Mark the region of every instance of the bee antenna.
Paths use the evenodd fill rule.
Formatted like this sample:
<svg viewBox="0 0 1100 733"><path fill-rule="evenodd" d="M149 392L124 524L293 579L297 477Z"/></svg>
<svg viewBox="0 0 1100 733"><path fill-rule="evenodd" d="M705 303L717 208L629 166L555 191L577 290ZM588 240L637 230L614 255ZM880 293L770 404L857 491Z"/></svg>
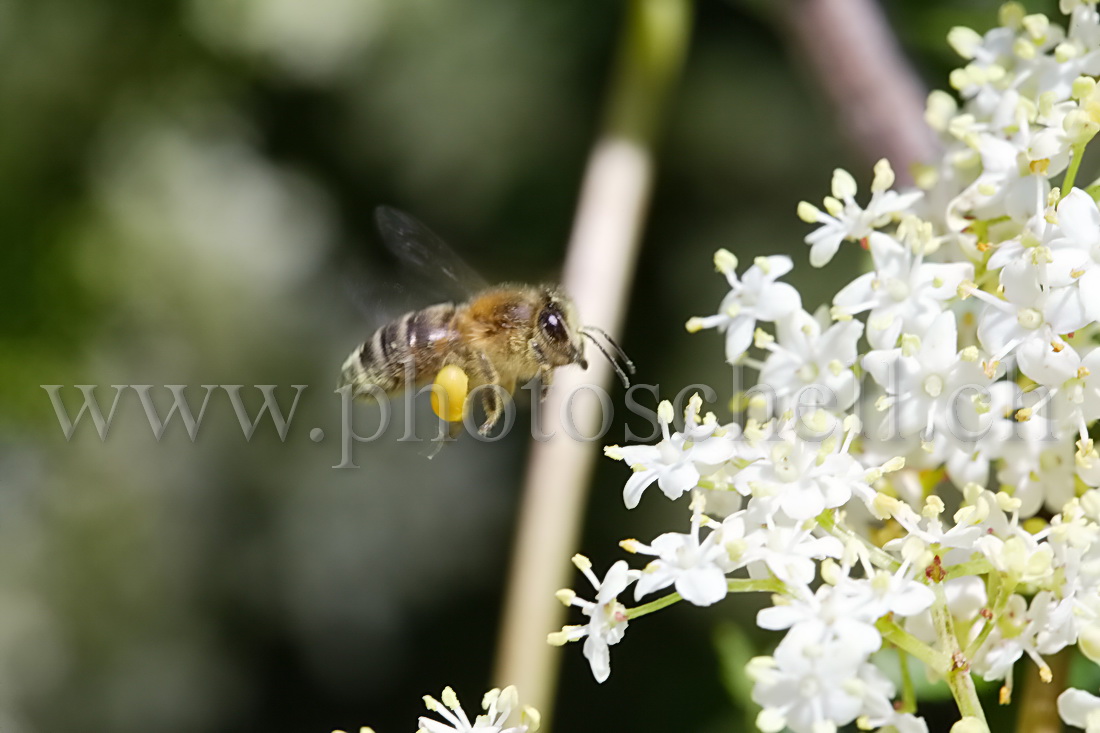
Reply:
<svg viewBox="0 0 1100 733"><path fill-rule="evenodd" d="M598 349L602 353L612 366L625 388L629 389L630 385L629 379L623 368L612 356L604 346L589 333L583 330L581 332L583 336L588 338ZM631 364L631 370L633 373L633 365Z"/></svg>
<svg viewBox="0 0 1100 733"><path fill-rule="evenodd" d="M630 374L634 374L636 370L635 366L625 352L609 334L601 328L594 326L585 326L580 329L583 332L591 331L599 334L608 342L622 361L623 365ZM593 337L589 336L590 340Z"/></svg>

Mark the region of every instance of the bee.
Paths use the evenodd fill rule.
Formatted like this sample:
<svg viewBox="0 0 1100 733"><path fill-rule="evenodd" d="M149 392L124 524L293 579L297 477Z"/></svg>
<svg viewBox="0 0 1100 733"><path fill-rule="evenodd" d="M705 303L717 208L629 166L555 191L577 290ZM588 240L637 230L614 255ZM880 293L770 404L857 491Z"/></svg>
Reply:
<svg viewBox="0 0 1100 733"><path fill-rule="evenodd" d="M572 299L556 285L506 284L494 287L480 287L464 302L445 302L409 312L384 325L350 354L343 365L341 384L354 386L357 392L373 385L391 397L410 387L419 388L453 374L464 382L456 392L460 409L440 417L456 423L466 412L465 395L484 385L480 392L485 419L478 431L487 436L503 415L505 395L513 395L516 386L538 377L541 383L540 399L544 398L557 368L575 364L586 370L585 341L591 341L612 365L624 386L629 386L627 372L634 373L633 363L606 332L594 326L582 326ZM481 281L432 231L408 215L387 207L379 207L374 214L384 242L405 262L422 271L430 271L449 284L467 287ZM606 340L611 352L595 338L597 334Z"/></svg>

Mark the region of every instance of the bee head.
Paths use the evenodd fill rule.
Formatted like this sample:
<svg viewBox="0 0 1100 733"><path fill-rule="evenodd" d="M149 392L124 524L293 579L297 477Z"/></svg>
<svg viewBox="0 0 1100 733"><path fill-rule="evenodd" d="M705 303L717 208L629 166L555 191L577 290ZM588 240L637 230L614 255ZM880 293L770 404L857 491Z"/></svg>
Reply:
<svg viewBox="0 0 1100 733"><path fill-rule="evenodd" d="M584 355L584 344L573 304L569 298L556 289L544 288L542 302L537 317L537 326L544 353L553 366L557 366L576 363L586 370L588 365Z"/></svg>

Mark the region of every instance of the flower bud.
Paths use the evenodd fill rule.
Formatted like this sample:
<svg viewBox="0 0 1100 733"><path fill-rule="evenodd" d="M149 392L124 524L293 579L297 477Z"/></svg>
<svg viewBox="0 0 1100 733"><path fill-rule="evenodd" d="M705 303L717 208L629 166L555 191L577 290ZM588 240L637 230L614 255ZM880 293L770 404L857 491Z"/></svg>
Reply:
<svg viewBox="0 0 1100 733"><path fill-rule="evenodd" d="M831 188L834 198L842 200L848 198L854 197L857 191L857 185L854 178L845 169L835 168L831 184Z"/></svg>
<svg viewBox="0 0 1100 733"><path fill-rule="evenodd" d="M727 274L734 271L738 265L738 260L736 256L724 248L718 250L714 256L714 263L717 271L723 274Z"/></svg>
<svg viewBox="0 0 1100 733"><path fill-rule="evenodd" d="M982 44L983 38L978 32L971 28L963 26L956 26L949 31L947 37L948 43L957 54L961 57L968 60L974 58L975 52Z"/></svg>
<svg viewBox="0 0 1100 733"><path fill-rule="evenodd" d="M797 212L798 217L803 221L810 224L816 223L820 220L821 214L820 210L815 206L806 201L802 201L798 203Z"/></svg>
<svg viewBox="0 0 1100 733"><path fill-rule="evenodd" d="M950 733L989 733L989 729L986 724L982 722L979 718L971 716L967 716L956 722L950 729Z"/></svg>
<svg viewBox="0 0 1100 733"><path fill-rule="evenodd" d="M895 175L888 160L884 158L878 161L874 167L874 177L871 188L872 192L883 192L890 189L893 185L895 181Z"/></svg>

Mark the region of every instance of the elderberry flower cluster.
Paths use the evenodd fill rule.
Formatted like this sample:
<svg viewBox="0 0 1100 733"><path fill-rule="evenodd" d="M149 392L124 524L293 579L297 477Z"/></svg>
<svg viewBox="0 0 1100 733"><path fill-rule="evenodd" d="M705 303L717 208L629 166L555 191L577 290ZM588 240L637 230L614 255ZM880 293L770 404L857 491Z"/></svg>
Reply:
<svg viewBox="0 0 1100 733"><path fill-rule="evenodd" d="M550 635L551 644L584 639L584 653L600 683L610 676L610 647L622 641L630 621L680 601L706 607L745 591L770 593L771 605L757 614L757 626L776 634L775 650L748 663L759 730L824 733L856 721L862 730L889 727L905 733L927 731L912 684L913 667L948 686L967 725L985 725L972 675L1002 682L1001 703L1011 702L1015 663L1034 664L1045 683L1072 648L1100 663L1100 457L1091 437L1100 415L1100 182L1082 186L1077 178L1084 152L1100 127L1100 16L1096 0L1060 0L1064 20L1028 13L1016 2L1002 6L999 26L985 34L956 27L947 39L964 62L949 78L955 93L933 92L925 118L941 139L942 156L914 172L918 187L899 191L889 162L875 164L869 199L862 204L856 176L837 169L821 208L803 201L796 212L808 225L809 265L824 268L843 245L867 249L869 268L811 313L797 290L782 280L795 266L787 256L760 257L743 269L734 253L720 249L713 262L731 286L716 314L688 320L688 331L715 329L725 336L725 357L735 370L756 372L755 386L732 400L739 413L725 424L693 397L680 424L668 401L658 411L662 439L655 445L609 446L605 454L630 466L623 499L633 509L647 493L675 501L688 496L689 520L650 541L624 540L621 548L645 559L635 567L620 559L600 578L582 555L573 559L593 587L591 593L558 592L559 601L580 609L584 622ZM1065 722L1100 732L1100 699L1086 690L1059 690L1058 709ZM906 672L896 681L879 665L890 656Z"/></svg>
<svg viewBox="0 0 1100 733"><path fill-rule="evenodd" d="M419 717L417 733L530 733L534 733L539 727L541 718L537 710L529 706L519 706L517 688L509 686L502 689L492 689L484 695L482 703L483 714L477 715L472 722L461 705L455 692L449 687L444 688L441 701L429 695L423 698L426 708L442 720L427 716ZM375 733L371 727L360 727L360 733ZM338 730L332 733L345 733Z"/></svg>

